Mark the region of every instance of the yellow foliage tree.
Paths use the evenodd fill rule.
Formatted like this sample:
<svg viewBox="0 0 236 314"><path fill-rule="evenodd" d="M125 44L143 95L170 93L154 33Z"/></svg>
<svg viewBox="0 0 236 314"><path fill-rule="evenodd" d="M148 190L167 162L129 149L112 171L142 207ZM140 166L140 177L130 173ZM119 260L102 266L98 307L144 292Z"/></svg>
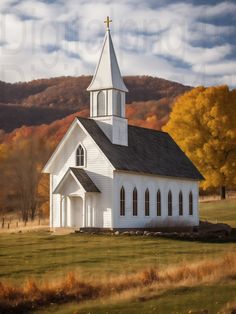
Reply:
<svg viewBox="0 0 236 314"><path fill-rule="evenodd" d="M174 105L168 124L164 128L175 140L181 148L194 163L202 173L206 179L202 184L203 190L212 187L220 187L221 194L221 198L225 198L226 187L231 187L236 185L236 90L231 90L226 86L208 87L198 87L190 91L179 97Z"/></svg>

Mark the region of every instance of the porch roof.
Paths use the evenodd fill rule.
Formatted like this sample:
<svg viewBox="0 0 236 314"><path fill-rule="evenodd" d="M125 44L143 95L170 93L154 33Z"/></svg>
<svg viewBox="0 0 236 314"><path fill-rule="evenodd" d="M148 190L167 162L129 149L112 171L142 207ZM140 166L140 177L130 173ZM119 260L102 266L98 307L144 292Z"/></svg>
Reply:
<svg viewBox="0 0 236 314"><path fill-rule="evenodd" d="M78 168L73 168L71 167L70 169L76 178L83 187L86 192L99 192L100 194L100 191L89 176L88 175L84 169Z"/></svg>
<svg viewBox="0 0 236 314"><path fill-rule="evenodd" d="M56 187L53 192L53 194L56 194L60 193L60 189L65 185L70 174L73 177L76 183L81 185L83 190L86 192L93 192L100 193L100 191L89 176L84 169L78 168L74 168L72 167L68 169L68 170L60 181Z"/></svg>

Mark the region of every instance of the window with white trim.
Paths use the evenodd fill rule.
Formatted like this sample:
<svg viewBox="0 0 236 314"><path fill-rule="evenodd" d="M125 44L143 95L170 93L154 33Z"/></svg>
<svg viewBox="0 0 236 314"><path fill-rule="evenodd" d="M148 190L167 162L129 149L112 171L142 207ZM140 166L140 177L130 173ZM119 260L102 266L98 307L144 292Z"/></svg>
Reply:
<svg viewBox="0 0 236 314"><path fill-rule="evenodd" d="M123 186L122 187L120 191L120 214L121 216L125 216L125 190Z"/></svg>
<svg viewBox="0 0 236 314"><path fill-rule="evenodd" d="M179 193L179 216L182 216L183 214L183 195L181 190Z"/></svg>
<svg viewBox="0 0 236 314"><path fill-rule="evenodd" d="M82 167L85 166L85 155L84 148L80 145L79 145L76 151L76 166Z"/></svg>
<svg viewBox="0 0 236 314"><path fill-rule="evenodd" d="M100 91L97 96L97 116L105 116L106 111L105 109L106 105L105 98L105 93L102 91Z"/></svg>
<svg viewBox="0 0 236 314"><path fill-rule="evenodd" d="M137 204L138 206L137 201L138 201L137 198L137 191L136 186L133 191L133 216L137 216L138 214L138 208Z"/></svg>
<svg viewBox="0 0 236 314"><path fill-rule="evenodd" d="M172 216L172 193L170 190L168 193L168 216Z"/></svg>
<svg viewBox="0 0 236 314"><path fill-rule="evenodd" d="M149 216L150 214L150 198L149 191L150 190L146 189L145 194L145 216Z"/></svg>
<svg viewBox="0 0 236 314"><path fill-rule="evenodd" d="M157 192L157 205L156 203L157 207L157 216L161 216L161 195L160 188Z"/></svg>
<svg viewBox="0 0 236 314"><path fill-rule="evenodd" d="M193 215L193 196L192 191L190 191L189 196L189 215Z"/></svg>

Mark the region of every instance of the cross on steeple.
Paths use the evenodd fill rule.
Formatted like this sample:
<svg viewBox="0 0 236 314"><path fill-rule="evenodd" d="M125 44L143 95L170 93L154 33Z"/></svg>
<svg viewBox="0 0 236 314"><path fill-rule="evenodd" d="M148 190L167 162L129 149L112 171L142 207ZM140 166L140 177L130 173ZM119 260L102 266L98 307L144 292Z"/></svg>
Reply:
<svg viewBox="0 0 236 314"><path fill-rule="evenodd" d="M110 23L113 21L109 19L109 16L107 16L106 20L103 22L107 25L107 29L109 29Z"/></svg>

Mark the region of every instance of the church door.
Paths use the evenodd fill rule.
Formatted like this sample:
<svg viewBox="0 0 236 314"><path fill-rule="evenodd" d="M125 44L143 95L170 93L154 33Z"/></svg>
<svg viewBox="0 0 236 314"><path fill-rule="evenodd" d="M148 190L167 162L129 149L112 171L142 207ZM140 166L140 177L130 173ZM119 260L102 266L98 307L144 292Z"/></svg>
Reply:
<svg viewBox="0 0 236 314"><path fill-rule="evenodd" d="M83 227L83 200L81 197L77 197L77 196L75 197L70 197L70 213L71 221L70 226L74 228L79 228Z"/></svg>

